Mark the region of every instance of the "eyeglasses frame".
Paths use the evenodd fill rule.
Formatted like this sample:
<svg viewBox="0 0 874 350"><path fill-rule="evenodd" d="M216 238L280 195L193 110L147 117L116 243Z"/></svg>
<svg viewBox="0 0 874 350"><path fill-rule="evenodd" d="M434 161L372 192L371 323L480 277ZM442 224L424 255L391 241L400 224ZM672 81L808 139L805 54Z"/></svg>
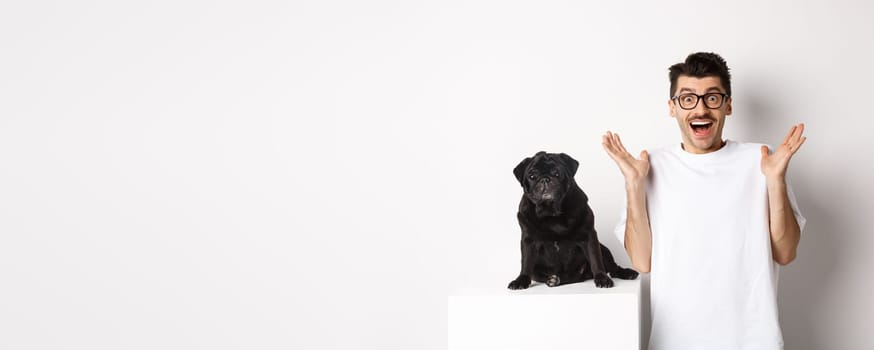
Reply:
<svg viewBox="0 0 874 350"><path fill-rule="evenodd" d="M709 107L705 101L705 108L712 109L716 109L720 108L725 104L726 100L732 97L728 94L722 93L711 92L700 95L692 93L686 93L674 96L670 100L676 100L677 106L684 110L690 110L695 109L702 99L704 97L711 95L721 95L722 99L719 106L715 107ZM683 107L681 103L680 104L678 98L685 95L691 95L696 96L696 102L692 107L688 108Z"/></svg>

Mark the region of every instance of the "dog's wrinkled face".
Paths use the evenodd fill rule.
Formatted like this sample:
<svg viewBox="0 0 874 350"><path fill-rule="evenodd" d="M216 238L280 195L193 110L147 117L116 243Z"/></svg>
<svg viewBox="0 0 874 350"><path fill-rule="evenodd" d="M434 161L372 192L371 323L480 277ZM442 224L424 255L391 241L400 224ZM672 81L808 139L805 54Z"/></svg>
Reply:
<svg viewBox="0 0 874 350"><path fill-rule="evenodd" d="M533 157L527 158L514 168L514 173L522 186L527 199L536 205L538 214L551 215L560 215L562 200L573 182L573 178L578 168L578 162L564 153L557 154L553 153L539 152Z"/></svg>

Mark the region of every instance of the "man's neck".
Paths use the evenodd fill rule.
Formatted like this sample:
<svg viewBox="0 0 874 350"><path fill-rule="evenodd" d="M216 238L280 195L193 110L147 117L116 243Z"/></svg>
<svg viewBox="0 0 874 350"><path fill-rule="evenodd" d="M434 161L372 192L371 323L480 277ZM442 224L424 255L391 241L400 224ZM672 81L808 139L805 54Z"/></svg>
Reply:
<svg viewBox="0 0 874 350"><path fill-rule="evenodd" d="M681 143L681 149L682 149L687 152L693 154L705 154L715 152L723 148L727 143L725 140L721 140L719 146L712 149L707 150L703 150L700 152L693 152L686 149L685 144L686 143Z"/></svg>

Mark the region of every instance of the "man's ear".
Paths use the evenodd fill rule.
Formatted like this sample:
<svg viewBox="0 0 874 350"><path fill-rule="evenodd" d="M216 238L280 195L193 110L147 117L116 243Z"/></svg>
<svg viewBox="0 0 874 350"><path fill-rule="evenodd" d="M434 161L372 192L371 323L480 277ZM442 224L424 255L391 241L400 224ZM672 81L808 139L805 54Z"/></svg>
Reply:
<svg viewBox="0 0 874 350"><path fill-rule="evenodd" d="M574 159L568 155L564 153L560 153L559 155L560 159L564 162L568 170L570 176L573 177L576 173L578 169L579 163Z"/></svg>
<svg viewBox="0 0 874 350"><path fill-rule="evenodd" d="M523 180L524 174L526 169L533 159L532 157L528 157L523 160L514 168L513 172L519 182L524 185Z"/></svg>

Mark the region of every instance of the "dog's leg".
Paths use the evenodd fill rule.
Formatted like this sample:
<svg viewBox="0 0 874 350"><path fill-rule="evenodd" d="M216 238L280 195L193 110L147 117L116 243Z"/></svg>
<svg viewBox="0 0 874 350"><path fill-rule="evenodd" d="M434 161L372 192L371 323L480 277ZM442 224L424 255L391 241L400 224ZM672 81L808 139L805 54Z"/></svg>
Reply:
<svg viewBox="0 0 874 350"><path fill-rule="evenodd" d="M531 285L531 277L534 273L534 265L535 263L534 258L535 254L533 241L529 238L523 238L520 243L522 256L521 263L521 270L519 276L514 280L509 283L508 288L513 290L526 289Z"/></svg>
<svg viewBox="0 0 874 350"><path fill-rule="evenodd" d="M600 288L608 288L613 287L614 283L606 273L606 272L600 247L601 246L594 231L592 232L586 245L586 250L587 256L593 275L595 285Z"/></svg>

